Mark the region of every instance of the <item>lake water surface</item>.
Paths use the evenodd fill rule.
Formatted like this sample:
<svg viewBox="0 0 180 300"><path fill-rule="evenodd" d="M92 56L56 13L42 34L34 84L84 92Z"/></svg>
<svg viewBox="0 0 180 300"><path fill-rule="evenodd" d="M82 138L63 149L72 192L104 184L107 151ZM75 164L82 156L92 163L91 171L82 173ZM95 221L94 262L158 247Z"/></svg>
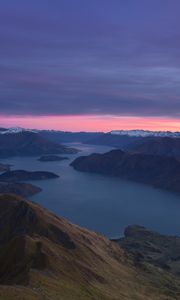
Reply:
<svg viewBox="0 0 180 300"><path fill-rule="evenodd" d="M80 155L86 155L93 152L103 153L111 149L111 147L76 144L72 144L83 151L75 155L69 155L70 159L58 162L40 162L35 158L22 158L18 157L9 159L4 161L13 165L12 169L41 170L51 171L60 175L60 178L51 180L33 182L33 184L40 186L44 191L32 197L32 200L38 203L59 215L65 217L75 223L104 234L110 237L117 237L123 234L124 228L131 224L139 224L166 234L180 235L180 196L145 185L122 180L118 178L111 178L99 175L79 172L68 166L72 160Z"/></svg>

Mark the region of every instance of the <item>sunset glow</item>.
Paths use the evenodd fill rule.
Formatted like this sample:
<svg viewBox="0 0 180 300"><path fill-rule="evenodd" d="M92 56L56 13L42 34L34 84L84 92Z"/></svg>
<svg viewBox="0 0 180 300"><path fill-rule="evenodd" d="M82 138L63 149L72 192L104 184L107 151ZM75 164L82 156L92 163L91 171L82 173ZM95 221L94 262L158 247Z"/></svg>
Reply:
<svg viewBox="0 0 180 300"><path fill-rule="evenodd" d="M136 129L155 130L159 130L180 131L180 124L179 119L166 118L154 117L141 117L121 116L103 115L105 116L93 115L80 115L74 116L71 115L67 116L5 116L0 116L0 127L11 127L18 126L26 128L49 129L61 130L66 131L102 131L107 132L112 130L123 129Z"/></svg>
<svg viewBox="0 0 180 300"><path fill-rule="evenodd" d="M9 5L7 0L1 5L0 16L2 24L0 32L1 45L0 52L0 124L6 127L16 126L77 131L109 131L115 129L131 129L138 128L143 129L180 131L180 58L179 51L180 43L179 34L180 20L179 16L180 2L172 5L172 1L87 1L86 5L82 4L86 1L58 1L53 2L30 0L32 1L20 1L21 5L17 5L15 0Z"/></svg>

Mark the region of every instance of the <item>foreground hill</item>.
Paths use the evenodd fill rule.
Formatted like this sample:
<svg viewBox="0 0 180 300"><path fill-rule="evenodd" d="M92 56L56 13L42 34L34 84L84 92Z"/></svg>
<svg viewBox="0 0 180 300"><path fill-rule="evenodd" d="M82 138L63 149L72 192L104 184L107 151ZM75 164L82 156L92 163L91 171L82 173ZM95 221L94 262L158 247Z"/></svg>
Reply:
<svg viewBox="0 0 180 300"><path fill-rule="evenodd" d="M119 244L111 241L101 235L72 224L62 218L59 218L36 204L19 197L5 194L0 196L0 299L7 300L121 300L166 300L179 299L180 293L180 278L160 268L145 262L139 263L119 246Z"/></svg>
<svg viewBox="0 0 180 300"><path fill-rule="evenodd" d="M24 132L19 132L11 134L0 134L0 157L21 156L36 156L48 154L59 154L64 153L69 154L78 152L75 149L66 147L57 143L51 141L41 136L40 134L32 132L26 131L22 131Z"/></svg>
<svg viewBox="0 0 180 300"><path fill-rule="evenodd" d="M74 160L71 164L76 170L87 172L96 173L112 176L120 177L121 178L148 184L175 192L180 192L180 162L176 159L172 157L159 156L153 155L136 154L132 154L119 150L113 150L104 154L92 154L88 156L81 156Z"/></svg>

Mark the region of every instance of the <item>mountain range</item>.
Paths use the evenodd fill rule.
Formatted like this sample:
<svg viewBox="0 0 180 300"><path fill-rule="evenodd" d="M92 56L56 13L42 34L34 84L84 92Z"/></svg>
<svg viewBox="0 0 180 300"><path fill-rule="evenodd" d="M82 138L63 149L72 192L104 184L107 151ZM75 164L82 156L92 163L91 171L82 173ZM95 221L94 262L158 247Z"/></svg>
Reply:
<svg viewBox="0 0 180 300"><path fill-rule="evenodd" d="M156 131L142 130L137 129L133 130L114 130L110 132L110 134L115 135L127 135L133 137L180 137L180 132L162 131Z"/></svg>
<svg viewBox="0 0 180 300"><path fill-rule="evenodd" d="M109 132L109 134L116 135L124 135L142 137L168 137L180 137L180 132L176 131L177 132L167 131L154 131L138 129L134 129L132 130L113 130ZM47 134L45 133L54 134L59 134L57 133L64 135L80 135L84 137L86 140L88 134L89 135L99 135L103 133L104 132L84 132L86 131L76 132L65 131L55 130L46 130L30 129L18 127L11 127L9 128L0 128L0 134L6 134L13 133L17 133L26 131L38 133L42 133Z"/></svg>
<svg viewBox="0 0 180 300"><path fill-rule="evenodd" d="M158 131L132 130L115 130L108 133L98 132L69 132L54 130L48 130L24 129L16 127L18 128L10 128L8 129L0 128L0 156L13 155L40 155L64 153L75 153L77 150L63 146L62 143L82 143L96 145L103 145L124 150L125 151L129 151L133 153L140 153L156 155L174 156L176 157L180 156L180 132ZM16 149L12 150L12 142L15 146Z"/></svg>

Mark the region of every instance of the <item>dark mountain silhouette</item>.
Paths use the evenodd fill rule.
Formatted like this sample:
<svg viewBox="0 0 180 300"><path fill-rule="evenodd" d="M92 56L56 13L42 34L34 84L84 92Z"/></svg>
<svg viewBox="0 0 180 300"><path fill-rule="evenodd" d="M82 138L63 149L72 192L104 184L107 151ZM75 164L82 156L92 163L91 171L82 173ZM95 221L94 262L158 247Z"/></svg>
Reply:
<svg viewBox="0 0 180 300"><path fill-rule="evenodd" d="M161 137L148 137L124 135L119 135L108 133L104 133L92 139L86 140L86 144L105 145L110 146L114 148L118 148L126 151L130 151L132 153L138 153L152 155L168 156L172 156L180 158L180 138L178 137L165 137L167 136Z"/></svg>
<svg viewBox="0 0 180 300"><path fill-rule="evenodd" d="M169 156L180 157L180 138L161 137L155 138L147 138L143 139L139 145L138 145L131 147L131 152L136 153L152 155Z"/></svg>
<svg viewBox="0 0 180 300"><path fill-rule="evenodd" d="M101 145L110 146L114 148L127 149L128 149L137 145L142 142L145 138L141 137L125 135L116 135L109 133L102 133L102 134L93 138L90 138L85 141L86 144Z"/></svg>
<svg viewBox="0 0 180 300"><path fill-rule="evenodd" d="M101 136L103 134L100 132L72 132L64 131L46 130L43 130L39 131L39 134L45 138L46 138L53 141L54 142L66 143L81 142L85 142L88 140L96 138Z"/></svg>
<svg viewBox="0 0 180 300"><path fill-rule="evenodd" d="M76 170L87 172L96 173L112 176L120 177L121 178L143 183L148 184L175 192L180 192L180 162L176 158L172 157L159 156L155 155L136 154L132 154L119 150L113 150L104 154L92 154L88 156L81 156L74 160L71 164Z"/></svg>
<svg viewBox="0 0 180 300"><path fill-rule="evenodd" d="M69 154L78 152L75 149L66 147L57 143L51 141L41 136L40 134L32 132L26 131L22 131L24 132L20 132L11 134L0 134L0 157L21 156L37 156L47 154L57 154L64 153Z"/></svg>

